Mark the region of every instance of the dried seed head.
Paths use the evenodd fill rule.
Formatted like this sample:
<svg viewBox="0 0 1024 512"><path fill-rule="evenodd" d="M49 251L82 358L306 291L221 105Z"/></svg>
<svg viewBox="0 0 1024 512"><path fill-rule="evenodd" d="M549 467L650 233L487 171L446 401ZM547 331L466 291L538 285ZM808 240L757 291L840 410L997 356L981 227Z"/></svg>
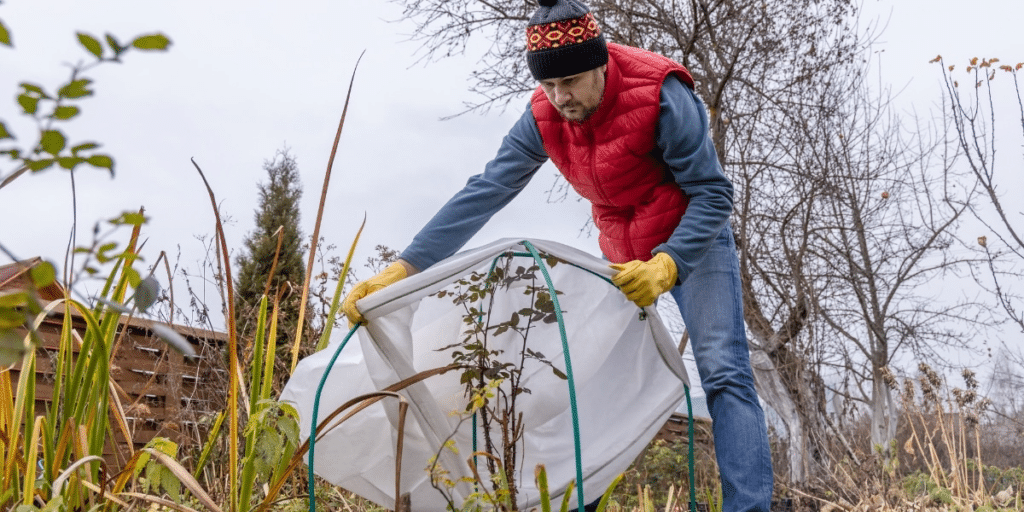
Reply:
<svg viewBox="0 0 1024 512"><path fill-rule="evenodd" d="M984 411L988 409L991 405L991 401L989 398L985 397L978 401L977 408L975 408L979 411Z"/></svg>
<svg viewBox="0 0 1024 512"><path fill-rule="evenodd" d="M880 371L882 379L891 390L897 390L899 386L896 377L892 373L890 369L886 366L882 367Z"/></svg>
<svg viewBox="0 0 1024 512"><path fill-rule="evenodd" d="M909 408L910 405L913 404L914 395L915 395L913 383L912 379L906 379L904 382L903 390L901 398L903 403L905 407Z"/></svg>
<svg viewBox="0 0 1024 512"><path fill-rule="evenodd" d="M967 428L972 431L978 426L979 422L979 418L977 414L973 412L969 412L964 415L964 421Z"/></svg>
<svg viewBox="0 0 1024 512"><path fill-rule="evenodd" d="M962 390L958 388L952 389L952 394L954 395L956 404L961 408L964 408L967 404L966 393Z"/></svg>
<svg viewBox="0 0 1024 512"><path fill-rule="evenodd" d="M966 368L962 370L962 375L965 381L967 388L972 390L978 388L978 382L975 374L971 369Z"/></svg>
<svg viewBox="0 0 1024 512"><path fill-rule="evenodd" d="M942 387L942 381L940 376L929 366L923 362L919 364L919 369L927 378L927 379L933 388L938 389Z"/></svg>

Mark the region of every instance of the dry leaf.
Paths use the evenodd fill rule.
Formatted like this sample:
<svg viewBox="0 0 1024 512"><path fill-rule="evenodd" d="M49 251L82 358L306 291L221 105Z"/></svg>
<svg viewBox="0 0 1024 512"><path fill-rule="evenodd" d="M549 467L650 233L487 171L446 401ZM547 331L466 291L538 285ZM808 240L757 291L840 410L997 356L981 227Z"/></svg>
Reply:
<svg viewBox="0 0 1024 512"><path fill-rule="evenodd" d="M1007 504L1014 496L1013 485L1004 490L999 492L993 497L993 501L997 506L1002 507Z"/></svg>

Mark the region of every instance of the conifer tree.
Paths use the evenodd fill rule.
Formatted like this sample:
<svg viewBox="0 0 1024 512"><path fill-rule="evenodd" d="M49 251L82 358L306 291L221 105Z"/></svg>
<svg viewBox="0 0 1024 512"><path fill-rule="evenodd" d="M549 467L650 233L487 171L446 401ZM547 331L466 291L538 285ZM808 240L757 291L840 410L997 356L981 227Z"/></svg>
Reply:
<svg viewBox="0 0 1024 512"><path fill-rule="evenodd" d="M299 204L302 188L296 160L287 148L277 151L274 158L263 163L269 181L259 184L259 206L255 213L255 227L244 239L244 251L235 259L238 270L235 295L240 331L245 337L254 334L259 304L262 296L267 293L269 301L268 314L268 325L275 295L280 291L282 295L280 314L278 318L277 345L290 345L294 338L305 273ZM269 289L267 283L272 268L281 230L281 250Z"/></svg>

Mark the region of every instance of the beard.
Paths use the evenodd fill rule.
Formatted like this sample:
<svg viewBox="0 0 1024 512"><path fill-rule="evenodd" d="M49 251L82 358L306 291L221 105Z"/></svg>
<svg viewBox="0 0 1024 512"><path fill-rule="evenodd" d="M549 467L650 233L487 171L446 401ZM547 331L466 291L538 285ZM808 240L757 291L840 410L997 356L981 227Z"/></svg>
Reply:
<svg viewBox="0 0 1024 512"><path fill-rule="evenodd" d="M594 106L589 108L584 108L582 104L574 102L563 107L557 109L559 113L565 120L578 123L583 123L600 108L600 104Z"/></svg>

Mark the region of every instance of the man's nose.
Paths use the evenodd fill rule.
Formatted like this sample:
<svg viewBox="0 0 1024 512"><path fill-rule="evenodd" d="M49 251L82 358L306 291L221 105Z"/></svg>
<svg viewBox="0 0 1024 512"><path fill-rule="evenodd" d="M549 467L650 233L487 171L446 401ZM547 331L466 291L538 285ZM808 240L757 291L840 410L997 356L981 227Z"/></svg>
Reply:
<svg viewBox="0 0 1024 512"><path fill-rule="evenodd" d="M555 98L556 102L559 106L563 106L571 100L571 96L567 88L556 86L555 89Z"/></svg>

